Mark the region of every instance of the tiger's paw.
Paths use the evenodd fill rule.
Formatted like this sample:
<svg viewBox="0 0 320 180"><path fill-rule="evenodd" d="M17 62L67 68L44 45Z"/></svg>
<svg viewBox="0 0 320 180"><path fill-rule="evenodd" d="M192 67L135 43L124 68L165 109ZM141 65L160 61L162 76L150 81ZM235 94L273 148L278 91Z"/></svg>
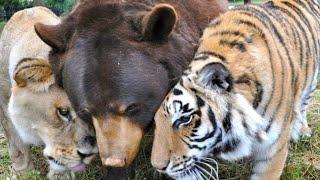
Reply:
<svg viewBox="0 0 320 180"><path fill-rule="evenodd" d="M292 128L291 139L294 141L292 142L296 142L302 138L307 137L311 137L312 133L312 131L310 127L309 128L308 124L302 123L304 124L299 123L299 126L295 125L293 129Z"/></svg>
<svg viewBox="0 0 320 180"><path fill-rule="evenodd" d="M312 131L310 127L309 128L308 124L306 124L302 126L300 130L300 136L303 137L311 137L312 133Z"/></svg>

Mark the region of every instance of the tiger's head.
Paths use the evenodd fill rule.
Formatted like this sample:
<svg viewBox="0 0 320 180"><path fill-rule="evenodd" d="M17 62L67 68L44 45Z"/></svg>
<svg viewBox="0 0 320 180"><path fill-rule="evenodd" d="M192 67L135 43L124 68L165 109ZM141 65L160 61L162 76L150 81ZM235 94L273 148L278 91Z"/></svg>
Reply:
<svg viewBox="0 0 320 180"><path fill-rule="evenodd" d="M178 83L167 96L157 112L155 116L156 128L151 160L154 167L161 172L163 172L176 179L182 179L208 177L213 175L208 170L215 170L212 163L217 165L215 160L208 156L213 155L225 160L234 160L251 155L253 146L267 138L266 133L263 131L265 123L261 116L257 113L249 102L242 95L235 93L233 84L233 77L226 64L221 61L218 57L203 53L198 55L185 72ZM201 58L201 62L196 60Z"/></svg>

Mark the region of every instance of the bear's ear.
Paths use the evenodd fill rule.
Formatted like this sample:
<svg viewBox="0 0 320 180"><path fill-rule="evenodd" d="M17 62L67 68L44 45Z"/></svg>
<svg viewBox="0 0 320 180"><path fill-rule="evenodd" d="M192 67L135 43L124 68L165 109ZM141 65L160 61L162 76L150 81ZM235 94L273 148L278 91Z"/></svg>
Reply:
<svg viewBox="0 0 320 180"><path fill-rule="evenodd" d="M62 25L58 24L59 25L45 25L41 23L36 23L34 26L34 28L36 32L40 39L48 45L54 50L58 51L62 51L65 50L66 44L66 38L67 40L66 33Z"/></svg>
<svg viewBox="0 0 320 180"><path fill-rule="evenodd" d="M205 65L201 70L197 79L199 83L200 84L204 87L212 90L216 90L231 91L233 83L232 77L230 73L226 67L223 64L219 63L212 63Z"/></svg>
<svg viewBox="0 0 320 180"><path fill-rule="evenodd" d="M171 5L167 4L159 4L155 6L154 6L152 10L145 14L143 18L142 19L142 33L144 38L149 40L166 38L172 31L177 21L177 14L175 10Z"/></svg>
<svg viewBox="0 0 320 180"><path fill-rule="evenodd" d="M49 87L53 84L54 84L54 78L51 66L50 65L46 60L34 58L26 58L22 60L17 65L14 72L14 76L13 77L15 81L17 86L21 88L30 88L31 90L36 92L47 91Z"/></svg>

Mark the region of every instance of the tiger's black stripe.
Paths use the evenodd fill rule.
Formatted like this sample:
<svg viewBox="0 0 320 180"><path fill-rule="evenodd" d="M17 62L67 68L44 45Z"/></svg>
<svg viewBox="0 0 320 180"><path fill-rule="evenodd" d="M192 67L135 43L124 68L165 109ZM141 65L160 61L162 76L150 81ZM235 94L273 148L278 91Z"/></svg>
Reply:
<svg viewBox="0 0 320 180"><path fill-rule="evenodd" d="M197 59L200 60L205 60L209 58L209 56L212 56L216 57L221 60L221 61L226 62L226 58L223 56L217 53L213 52L209 51L211 52L207 51L204 51L196 54L198 55L196 56L201 55L199 56L203 55L207 55L208 57L205 59Z"/></svg>
<svg viewBox="0 0 320 180"><path fill-rule="evenodd" d="M305 42L306 40L307 49L313 49L310 46L309 40L308 40L306 31L305 29L300 22L298 24L300 29L304 31L303 33L305 34ZM290 17L296 17L294 18L291 19L294 19L297 23L298 21L297 19L298 17L294 16L291 12L286 9L282 8L278 6L276 6L280 9ZM305 64L306 72L306 77L309 73L309 69L308 67L309 61L306 61L306 66ZM303 24L303 21L304 20L300 19L305 17L301 17L301 13L300 16L298 12L294 12L299 16L300 20ZM306 58L309 59L310 55L309 51L306 51ZM304 84L303 86L306 87L308 80L309 79L305 79ZM308 25L306 24L305 24L306 26ZM308 29L307 27L306 29ZM310 32L310 29L309 30ZM311 34L312 36L312 33Z"/></svg>
<svg viewBox="0 0 320 180"><path fill-rule="evenodd" d="M225 46L225 45L231 48L232 48L236 47L239 51L244 52L246 52L247 51L244 43L240 41L235 40L231 41L224 40L220 40L219 43L220 45Z"/></svg>
<svg viewBox="0 0 320 180"><path fill-rule="evenodd" d="M291 68L291 85L294 84L295 80L295 71L293 71L294 67L293 65L293 61L290 55L288 47L286 46L284 41L282 37L278 31L277 30L275 26L271 21L271 19L267 18L266 18L269 23L272 27L273 31L274 29L275 34L280 41L280 42L285 49L286 54L289 60ZM260 9L259 7L255 6L247 6L252 8L247 8L256 12L254 13L257 14L261 13L263 17L268 17L268 14L263 12L265 10L262 8ZM267 132L268 132L270 128L272 123L273 123L274 117L275 117L277 113L274 113L271 118L267 130L266 128ZM281 100L280 105L279 103L276 109L276 112L278 112L278 109L282 106L283 102L283 100ZM282 85L282 93L284 93L284 88ZM279 50L278 53L280 56ZM285 75L281 76L284 77L284 76ZM293 99L290 100L293 101ZM282 61L283 63L283 58ZM294 95L295 97L295 94Z"/></svg>
<svg viewBox="0 0 320 180"><path fill-rule="evenodd" d="M246 36L245 34L239 31L235 30L226 30L222 31L219 31L211 34L209 37L220 36L225 36L223 35L232 36L238 36L244 39L247 43L251 43L252 41L251 37Z"/></svg>
<svg viewBox="0 0 320 180"><path fill-rule="evenodd" d="M182 95L184 93L182 91L176 88L173 89L173 94L176 95Z"/></svg>
<svg viewBox="0 0 320 180"><path fill-rule="evenodd" d="M285 2L288 6L292 6L290 7L296 10L295 11L300 14L301 18L303 18L306 23L307 23L308 29L310 32L311 33L314 46L315 50L315 55L316 53L317 58L319 58L320 49L319 48L319 43L316 42L315 39L316 34L314 34L314 31L309 21L303 14L299 8L289 2ZM320 14L315 14L316 10L315 13L308 9L304 3L305 2L295 0L294 2L298 3L299 5L300 6L306 10L309 13L316 17L320 18L318 15ZM314 63L313 70L314 73L316 68L317 68L316 63ZM320 25L319 19L314 21L316 22L317 23L319 27ZM315 74L313 73L312 77L314 77ZM308 7L312 7L314 6L310 6ZM316 30L315 30L316 32L318 31Z"/></svg>
<svg viewBox="0 0 320 180"><path fill-rule="evenodd" d="M238 146L241 142L241 140L237 138L233 138L228 140L227 141L223 146L222 145L221 151L225 153L234 151Z"/></svg>
<svg viewBox="0 0 320 180"><path fill-rule="evenodd" d="M245 8L241 8L241 10L245 9L246 11L244 14L257 18L259 21L263 23L264 21L263 22L264 18L268 23L280 42L280 44L284 47L285 51L290 63L291 69L292 79L291 83L295 82L294 81L295 73L293 70L293 65L292 58L290 54L289 50L283 38L278 30L271 19L269 17L267 12L263 12L266 10L264 8L260 8L257 6L248 6ZM278 51L278 55L281 55L279 49ZM282 56L282 62L284 62L283 59L284 59ZM245 13L248 12L250 13ZM241 11L240 13L242 13Z"/></svg>
<svg viewBox="0 0 320 180"><path fill-rule="evenodd" d="M216 127L214 130L215 131L209 132L203 137L201 138L192 139L191 141L194 142L202 142L206 141L206 140L214 137L216 131Z"/></svg>
<svg viewBox="0 0 320 180"><path fill-rule="evenodd" d="M231 107L230 106L232 105L229 105L228 108L228 112L225 117L222 123L223 123L223 127L225 132L228 133L231 129L232 128L231 121L231 117L232 115L230 111L231 111Z"/></svg>
<svg viewBox="0 0 320 180"><path fill-rule="evenodd" d="M308 37L305 29L301 24L300 22L301 20L296 19L294 15L291 12L284 8L279 6L275 5L275 9L276 8L282 12L283 13L287 15L287 18L289 18L293 20L293 22L294 22L298 25L299 29L299 30L303 31L299 34L301 34L305 37L303 38L306 46L305 50L306 49L311 49L310 46L308 39ZM305 58L308 59L310 58L310 54L309 51L305 51ZM306 86L307 80L306 78L304 82L304 87ZM308 73L308 69L306 66L306 76Z"/></svg>
<svg viewBox="0 0 320 180"><path fill-rule="evenodd" d="M283 25L284 27L285 32L288 34L289 34L288 31L289 28L291 30L294 37L293 38L294 43L293 45L297 46L297 44L299 45L300 51L300 65L302 65L303 58L302 56L303 48L301 38L299 35L298 31L295 26L288 26L286 25L290 24L288 20L282 16L282 14L275 8L274 3L273 1L270 1L265 3L261 6L265 7L265 11L277 21L278 23ZM297 42L298 39L299 44Z"/></svg>
<svg viewBox="0 0 320 180"><path fill-rule="evenodd" d="M256 109L259 105L262 100L263 95L264 91L262 85L259 81L255 81L254 83L255 83L256 92L254 96L253 105L254 108Z"/></svg>
<svg viewBox="0 0 320 180"><path fill-rule="evenodd" d="M261 22L265 28L265 29L269 31L269 34L274 34L271 32L274 32L280 42L286 50L287 52L288 50L284 44L282 36L280 35L278 31L275 27L271 19L265 14L260 11L255 10L248 8L241 9L243 8L241 8L239 12L241 14L249 16L250 18L254 18ZM282 87L280 99L280 101L277 106L270 120L270 125L273 121L274 117L277 113L278 110L281 106L283 101L284 87L283 89L284 81L284 76L282 76L282 84L281 82ZM277 55L280 57L281 63L282 72L284 72L284 58L280 52L278 48L277 49ZM269 99L268 105L263 113L263 117L265 115L266 111L268 108L271 101L271 100L272 95ZM273 37L273 41L275 42L275 40Z"/></svg>
<svg viewBox="0 0 320 180"><path fill-rule="evenodd" d="M318 51L317 45L315 41L315 35L313 31L313 29L308 19L304 16L303 12L301 12L301 10L291 3L289 2L281 2L293 10L302 20L302 22L304 22L308 28L307 28L309 31L312 37L311 39L312 43L313 41L315 53L318 54L319 50Z"/></svg>
<svg viewBox="0 0 320 180"><path fill-rule="evenodd" d="M234 23L239 24L243 24L249 27L250 27L258 32L263 40L265 44L266 48L268 52L269 60L271 66L270 66L272 74L272 86L270 94L270 97L272 97L274 93L275 81L274 68L274 64L272 60L271 61L273 54L271 52L268 40L267 41L265 33L261 30L261 29L251 22L246 20L238 19L234 21L236 22ZM271 98L269 98L269 99L263 110L263 114L265 113L271 101Z"/></svg>

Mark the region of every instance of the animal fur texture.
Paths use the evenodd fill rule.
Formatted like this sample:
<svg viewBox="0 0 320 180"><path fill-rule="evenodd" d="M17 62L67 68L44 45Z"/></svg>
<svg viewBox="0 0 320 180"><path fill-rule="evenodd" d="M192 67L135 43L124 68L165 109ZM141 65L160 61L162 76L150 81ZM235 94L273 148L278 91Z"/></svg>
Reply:
<svg viewBox="0 0 320 180"><path fill-rule="evenodd" d="M230 161L236 160L246 157L253 157L253 166L251 179L279 179L284 166L288 151L288 144L291 138L296 141L302 136L311 136L311 131L307 123L306 110L313 92L316 88L320 54L320 6L318 0L269 0L260 5L247 5L238 7L222 15L211 23L205 30L200 42L200 46L193 60L179 82L167 96L155 116L156 128L152 156L152 165L176 179L201 178L212 177L217 178L217 174L208 175L208 170L216 169L209 163L215 162L215 157Z"/></svg>
<svg viewBox="0 0 320 180"><path fill-rule="evenodd" d="M88 164L97 152L93 129L87 124L78 118L70 103L65 91L56 85L54 81L54 77L51 66L47 60L50 48L39 39L34 29L35 22L42 22L48 24L58 24L61 20L49 10L42 7L35 7L18 12L9 20L4 29L1 38L1 51L2 55L1 62L8 62L7 71L8 75L6 81L9 81L11 86L11 92L8 104L8 118L12 123L15 129L4 129L9 132L16 131L24 144L31 145L42 145L45 147L43 152L50 166L50 170L48 177L51 179L67 175L71 171L78 171L84 168L84 164Z"/></svg>

